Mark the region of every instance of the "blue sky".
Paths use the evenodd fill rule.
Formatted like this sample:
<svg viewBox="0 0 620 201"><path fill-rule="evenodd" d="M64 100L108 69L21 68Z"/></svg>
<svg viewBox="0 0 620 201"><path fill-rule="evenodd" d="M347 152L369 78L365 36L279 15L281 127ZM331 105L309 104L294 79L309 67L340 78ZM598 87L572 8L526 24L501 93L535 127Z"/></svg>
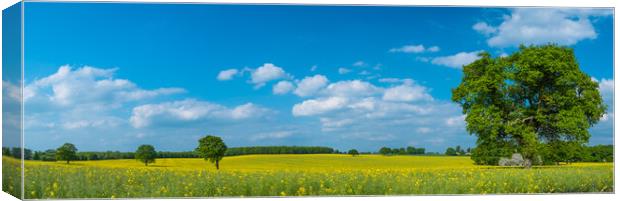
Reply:
<svg viewBox="0 0 620 201"><path fill-rule="evenodd" d="M612 10L425 7L213 5L187 4L94 4L26 2L25 62L26 146L38 150L58 147L65 142L72 142L81 150L114 150L131 151L140 144L149 143L161 150L189 150L194 148L199 137L209 134L222 136L229 146L270 145L322 145L343 150L353 148L364 151L375 151L382 146L399 147L411 146L424 147L431 151L442 151L449 146L475 146L475 138L466 133L460 107L449 101L451 88L457 87L462 75L461 66L475 60L479 51L487 51L496 56L511 54L519 44L539 44L553 42L573 47L582 69L599 82L607 103L612 103L613 85ZM592 128L591 144L612 144L613 113L609 112L601 123Z"/></svg>

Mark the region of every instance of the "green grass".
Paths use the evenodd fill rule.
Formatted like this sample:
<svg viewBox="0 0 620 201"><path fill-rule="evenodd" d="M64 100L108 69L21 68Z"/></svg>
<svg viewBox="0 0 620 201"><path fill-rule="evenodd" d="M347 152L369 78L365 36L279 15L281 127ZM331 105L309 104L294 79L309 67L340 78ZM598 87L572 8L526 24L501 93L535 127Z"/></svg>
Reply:
<svg viewBox="0 0 620 201"><path fill-rule="evenodd" d="M155 165L147 167L134 160L80 161L67 165L61 162L46 162L26 161L25 198L68 198L179 197L245 196L366 195L479 194L587 192L613 192L613 163L580 163L572 165L541 167L529 169L476 166L466 157L392 156L365 155L358 157L339 155L318 154L316 155L259 155L227 157L222 161L222 170L218 171L214 170L213 165L201 159L158 159ZM4 165L18 165L18 160L3 158Z"/></svg>

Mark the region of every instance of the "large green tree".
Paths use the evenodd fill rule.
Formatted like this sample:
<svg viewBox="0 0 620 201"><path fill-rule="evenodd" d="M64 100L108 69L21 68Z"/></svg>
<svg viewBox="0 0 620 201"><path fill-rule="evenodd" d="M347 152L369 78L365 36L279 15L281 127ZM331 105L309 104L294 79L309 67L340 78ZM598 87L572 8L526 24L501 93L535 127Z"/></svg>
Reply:
<svg viewBox="0 0 620 201"><path fill-rule="evenodd" d="M472 158L479 164L497 164L498 157L519 151L526 158L531 160L550 143L561 141L571 145L588 143L590 135L587 129L599 121L606 109L598 89L598 83L592 80L590 76L580 70L578 63L571 48L549 44L540 46L521 46L516 52L506 57L498 57L494 58L485 52L479 54L480 58L472 63L463 67L463 76L462 81L458 87L452 90L452 100L460 105L466 115L467 131L477 136L477 147L472 154Z"/></svg>
<svg viewBox="0 0 620 201"><path fill-rule="evenodd" d="M74 144L68 143L66 143L61 146L62 147L57 148L56 153L56 160L65 161L66 161L67 164L69 164L71 160L75 160L77 157L77 149Z"/></svg>
<svg viewBox="0 0 620 201"><path fill-rule="evenodd" d="M196 152L203 158L215 164L217 170L219 170L219 163L223 158L227 149L227 147L223 141L220 137L209 135L200 139L199 140L199 144L197 148L196 147Z"/></svg>
<svg viewBox="0 0 620 201"><path fill-rule="evenodd" d="M139 146L135 153L135 159L145 164L145 166L148 166L149 163L154 163L157 156L157 153L152 145L143 145Z"/></svg>

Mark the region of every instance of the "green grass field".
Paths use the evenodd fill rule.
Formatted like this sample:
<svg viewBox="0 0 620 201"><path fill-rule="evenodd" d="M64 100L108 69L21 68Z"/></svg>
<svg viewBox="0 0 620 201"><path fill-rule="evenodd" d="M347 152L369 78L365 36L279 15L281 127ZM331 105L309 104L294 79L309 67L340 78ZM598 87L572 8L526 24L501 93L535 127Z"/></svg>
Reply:
<svg viewBox="0 0 620 201"><path fill-rule="evenodd" d="M131 160L76 161L68 165L63 162L49 162L27 161L25 165L25 198L116 198L139 197L192 197L237 196L373 195L450 194L492 194L525 193L590 192L613 192L613 163L577 163L570 165L543 167L535 167L530 169L477 166L467 157L419 156L395 156L363 155L356 157L332 154L314 154L312 155L254 155L225 157L221 164L221 170L217 172L212 164L201 159L158 159L155 164L146 167L141 163ZM5 171L5 168L18 168L18 160L3 157L3 170L5 174L17 171ZM7 175L4 180L4 190L8 191L19 181L5 179L12 177Z"/></svg>

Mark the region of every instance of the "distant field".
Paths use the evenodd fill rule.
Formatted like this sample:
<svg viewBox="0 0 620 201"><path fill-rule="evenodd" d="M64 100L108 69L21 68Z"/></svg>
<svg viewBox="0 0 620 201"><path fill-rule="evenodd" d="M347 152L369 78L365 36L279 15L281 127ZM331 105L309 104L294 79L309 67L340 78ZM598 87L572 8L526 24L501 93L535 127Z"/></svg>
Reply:
<svg viewBox="0 0 620 201"><path fill-rule="evenodd" d="M472 160L468 157L421 156L392 156L370 155L361 155L354 157L349 155L333 154L309 154L305 155L284 154L280 155L250 155L226 157L221 163L220 169L226 171L281 170L315 170L320 171L338 169L385 169L438 168L464 168L481 167L474 165ZM215 171L215 166L203 159L196 158L178 159L164 158L166 159L157 159L155 164L150 164L145 168L153 169L161 168L172 169L195 170L204 170ZM122 160L82 161L75 161L70 163L69 167L76 166L105 167L116 168L144 168L144 164L132 159L124 159ZM39 165L49 165L53 164L67 167L64 162L50 162L30 161L26 164Z"/></svg>
<svg viewBox="0 0 620 201"><path fill-rule="evenodd" d="M613 192L613 163L578 163L570 165L543 167L537 167L530 169L477 166L467 157L421 156L395 156L363 155L355 158L348 155L324 154L311 155L254 155L225 157L221 164L221 171L216 171L212 164L200 159L158 159L156 163L147 167L134 160L77 161L67 165L61 162L26 161L26 198L109 198L138 197L192 197L237 196L374 195L447 194L488 194L525 193L590 192ZM17 160L3 157L3 172L7 174L16 171L5 171L5 168L18 168ZM5 181L7 187L15 186L15 181Z"/></svg>

